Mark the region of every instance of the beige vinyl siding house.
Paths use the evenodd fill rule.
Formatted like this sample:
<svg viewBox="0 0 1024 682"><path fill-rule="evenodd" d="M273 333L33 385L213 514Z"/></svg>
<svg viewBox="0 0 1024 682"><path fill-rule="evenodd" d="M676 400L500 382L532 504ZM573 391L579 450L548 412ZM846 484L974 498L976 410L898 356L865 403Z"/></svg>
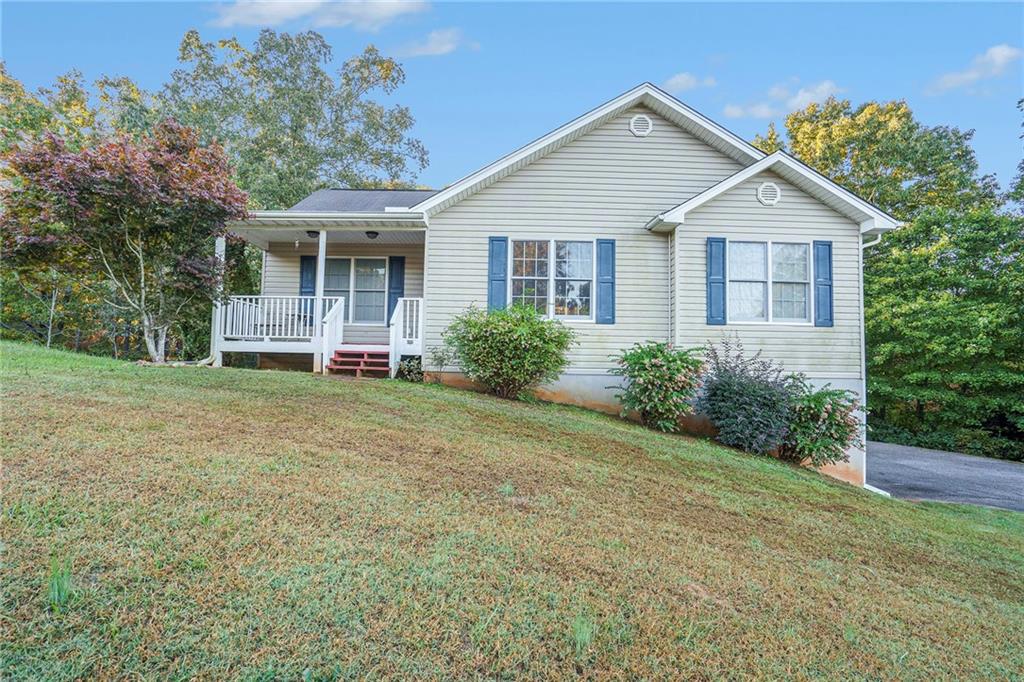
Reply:
<svg viewBox="0 0 1024 682"><path fill-rule="evenodd" d="M257 352L264 366L281 366L291 357L313 371L394 374L401 358L420 357L429 375L449 383L466 384L457 366L433 367L430 357L454 317L471 306L494 309L518 302L535 306L542 314L560 319L579 333L568 368L558 380L537 390L541 397L616 412L614 357L636 342L666 341L685 348L736 337L750 354L758 351L819 384L829 383L864 395L862 250L897 224L887 215L781 152L767 155L650 84L643 84L441 190L320 190L287 211L258 212L230 229L264 250L262 296L232 298L214 311L214 358L228 351ZM864 483L864 453L851 450L850 461L827 472L857 484ZM366 275L376 288L368 293L356 285L356 262L369 257L388 264ZM341 288L337 258L351 258L351 287ZM378 316L374 323L359 323L352 316L368 309L368 295Z"/></svg>
<svg viewBox="0 0 1024 682"><path fill-rule="evenodd" d="M578 240L590 242L599 237L616 241L616 325L598 325L591 321L565 321L579 332L579 345L571 352L568 375L595 378L602 394L608 382L607 371L614 365L611 356L639 340L668 340L671 323L670 306L669 235L653 233L644 228L652 215L673 207L738 170L739 164L647 109L632 108L576 140L431 217L426 255L431 267L426 290L426 347L437 346L452 317L471 305L487 306L488 237L505 236L511 240ZM657 132L640 139L629 132L629 120L639 112L649 115ZM579 394L584 402L593 403L595 396Z"/></svg>

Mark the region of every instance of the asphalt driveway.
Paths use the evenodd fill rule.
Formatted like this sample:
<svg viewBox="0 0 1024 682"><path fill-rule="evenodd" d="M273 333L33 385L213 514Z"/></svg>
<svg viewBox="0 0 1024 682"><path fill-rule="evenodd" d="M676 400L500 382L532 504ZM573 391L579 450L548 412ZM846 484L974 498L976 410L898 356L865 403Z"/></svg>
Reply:
<svg viewBox="0 0 1024 682"><path fill-rule="evenodd" d="M907 499L942 501L981 505L1024 511L1024 463L1007 461L907 446L875 442L869 442L867 446L867 483L890 493L894 496Z"/></svg>

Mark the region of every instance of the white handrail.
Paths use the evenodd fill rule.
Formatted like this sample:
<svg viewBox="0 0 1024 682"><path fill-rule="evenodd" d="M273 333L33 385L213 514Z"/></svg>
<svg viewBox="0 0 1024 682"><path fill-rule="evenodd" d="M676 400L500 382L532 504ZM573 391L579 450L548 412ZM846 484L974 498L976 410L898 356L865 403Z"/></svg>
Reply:
<svg viewBox="0 0 1024 682"><path fill-rule="evenodd" d="M328 371L328 365L335 349L343 343L345 299L339 297L330 308L322 321L322 371L325 375Z"/></svg>
<svg viewBox="0 0 1024 682"><path fill-rule="evenodd" d="M282 296L255 295L251 296L231 296L222 307L219 334L222 339L249 341L278 339L295 340L311 340L317 337L322 328L320 323L325 313L339 301L341 297L322 297L322 311L316 312L316 296Z"/></svg>
<svg viewBox="0 0 1024 682"><path fill-rule="evenodd" d="M423 303L423 298L399 298L390 320L390 349L389 368L391 377L396 376L399 362L404 355L422 355L423 319L422 309Z"/></svg>

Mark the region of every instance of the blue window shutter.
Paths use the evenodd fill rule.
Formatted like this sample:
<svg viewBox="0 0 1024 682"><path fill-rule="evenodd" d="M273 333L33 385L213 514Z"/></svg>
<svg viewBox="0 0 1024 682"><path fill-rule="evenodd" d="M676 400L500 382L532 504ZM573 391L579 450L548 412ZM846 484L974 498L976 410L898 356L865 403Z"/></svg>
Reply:
<svg viewBox="0 0 1024 682"><path fill-rule="evenodd" d="M598 239L596 243L597 257L597 275L596 314L595 321L599 324L615 324L615 283L616 279L615 268L615 240L607 239Z"/></svg>
<svg viewBox="0 0 1024 682"><path fill-rule="evenodd" d="M832 241L813 241L814 283L814 326L829 327L833 326L833 276L832 253Z"/></svg>
<svg viewBox="0 0 1024 682"><path fill-rule="evenodd" d="M405 268L405 257L401 256L390 256L388 266L389 273L388 290L387 319L390 322L392 314L397 304L398 299L404 296Z"/></svg>
<svg viewBox="0 0 1024 682"><path fill-rule="evenodd" d="M507 276L508 254L508 237L489 237L488 293L488 310L504 309L507 304Z"/></svg>
<svg viewBox="0 0 1024 682"><path fill-rule="evenodd" d="M726 238L707 237L706 289L707 325L726 325Z"/></svg>
<svg viewBox="0 0 1024 682"><path fill-rule="evenodd" d="M314 296L316 287L316 268L317 256L300 256L300 296Z"/></svg>

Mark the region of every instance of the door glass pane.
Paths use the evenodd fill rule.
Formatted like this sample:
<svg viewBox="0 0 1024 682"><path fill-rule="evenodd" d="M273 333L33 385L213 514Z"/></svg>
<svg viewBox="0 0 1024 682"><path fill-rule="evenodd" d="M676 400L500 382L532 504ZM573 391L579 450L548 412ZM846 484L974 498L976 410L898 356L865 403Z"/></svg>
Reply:
<svg viewBox="0 0 1024 682"><path fill-rule="evenodd" d="M385 299L386 297L384 292L365 291L356 291L354 297L353 322L378 322L383 323L385 315Z"/></svg>
<svg viewBox="0 0 1024 682"><path fill-rule="evenodd" d="M772 281L793 282L808 282L808 244L773 244L772 261Z"/></svg>
<svg viewBox="0 0 1024 682"><path fill-rule="evenodd" d="M767 319L766 300L767 284L763 282L736 282L730 281L728 292L729 321L763 321Z"/></svg>
<svg viewBox="0 0 1024 682"><path fill-rule="evenodd" d="M350 281L350 270L351 262L349 259L331 258L326 260L325 269L325 273L324 292L325 296L339 296L348 298L348 289Z"/></svg>
<svg viewBox="0 0 1024 682"><path fill-rule="evenodd" d="M379 290L383 291L385 287L385 282L386 260L373 258L374 259L360 258L355 261L356 272L355 283L355 289L360 290Z"/></svg>

